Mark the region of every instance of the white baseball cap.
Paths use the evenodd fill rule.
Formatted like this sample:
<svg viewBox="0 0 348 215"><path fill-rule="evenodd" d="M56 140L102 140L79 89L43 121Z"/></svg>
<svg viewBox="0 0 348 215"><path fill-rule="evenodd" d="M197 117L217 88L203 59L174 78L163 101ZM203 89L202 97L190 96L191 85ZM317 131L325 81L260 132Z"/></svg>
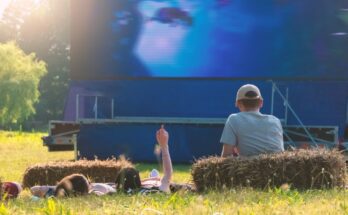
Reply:
<svg viewBox="0 0 348 215"><path fill-rule="evenodd" d="M244 99L262 99L262 97L259 88L256 86L251 84L247 84L242 86L241 86L237 92L236 99L236 101Z"/></svg>

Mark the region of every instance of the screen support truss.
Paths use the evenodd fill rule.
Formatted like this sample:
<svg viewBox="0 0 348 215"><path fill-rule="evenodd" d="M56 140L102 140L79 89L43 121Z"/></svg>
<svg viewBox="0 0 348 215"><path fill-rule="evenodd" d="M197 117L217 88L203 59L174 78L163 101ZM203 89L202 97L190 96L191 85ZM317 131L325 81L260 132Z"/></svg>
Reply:
<svg viewBox="0 0 348 215"><path fill-rule="evenodd" d="M289 102L288 94L289 92L287 87L286 90L286 94L284 95L279 88L276 83L272 80L270 80L270 81L272 85L272 89L271 106L271 113L273 116L274 112L274 100L276 92L279 96L280 96L283 101L283 102L285 109L285 117L284 121L285 125L287 124L288 114L288 110L293 115L299 124L301 128L302 128L309 139L315 146L319 146L317 144L317 142L313 136L311 134L300 118L296 113L292 107ZM291 139L287 133L288 132L284 131L284 134L290 141Z"/></svg>

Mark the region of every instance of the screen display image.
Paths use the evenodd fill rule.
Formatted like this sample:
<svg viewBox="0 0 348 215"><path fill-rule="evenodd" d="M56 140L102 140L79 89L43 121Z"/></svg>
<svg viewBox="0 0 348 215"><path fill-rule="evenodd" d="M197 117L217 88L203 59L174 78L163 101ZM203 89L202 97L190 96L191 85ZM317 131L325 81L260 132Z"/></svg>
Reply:
<svg viewBox="0 0 348 215"><path fill-rule="evenodd" d="M244 78L323 78L348 79L348 0L192 0L72 0L72 42L71 53L72 67L71 78L76 79L108 79L131 78Z"/></svg>

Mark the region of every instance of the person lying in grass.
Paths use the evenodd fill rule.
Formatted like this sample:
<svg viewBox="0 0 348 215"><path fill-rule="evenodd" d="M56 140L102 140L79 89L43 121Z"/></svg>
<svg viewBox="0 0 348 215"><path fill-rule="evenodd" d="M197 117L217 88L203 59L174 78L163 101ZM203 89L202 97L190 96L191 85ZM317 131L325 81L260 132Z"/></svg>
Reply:
<svg viewBox="0 0 348 215"><path fill-rule="evenodd" d="M160 154L161 152L163 170L164 174L162 178L160 176L157 170L151 170L150 177L142 180L141 181L139 173L136 169L130 168L125 168L118 173L115 184L116 189L128 193L135 193L139 192L143 194L162 192L166 193L175 192L180 190L187 191L193 191L196 189L190 184L182 184L172 183L172 179L173 171L171 159L168 146L169 138L169 134L165 129L163 124L160 129L156 133L156 138L158 143L160 147Z"/></svg>
<svg viewBox="0 0 348 215"><path fill-rule="evenodd" d="M15 182L1 182L0 180L0 200L5 200L14 199L18 197L22 190L22 186L19 183Z"/></svg>
<svg viewBox="0 0 348 215"><path fill-rule="evenodd" d="M68 197L85 195L90 194L103 195L111 193L115 193L116 191L111 184L101 183L90 183L84 175L80 174L73 174L63 178L56 186L35 186L30 188L32 195L41 198L49 197L53 196L58 197Z"/></svg>
<svg viewBox="0 0 348 215"><path fill-rule="evenodd" d="M136 191L140 191L142 193L160 192L170 193L170 188L172 176L173 172L171 159L168 146L169 136L168 132L164 128L163 124L160 129L156 133L156 138L158 143L160 147L160 151L162 155L162 161L164 176L161 178L156 170L153 170L150 175L150 177L142 180L141 181L139 173L136 169L130 168L125 168L121 170L117 176L115 184L117 190L122 190L128 193L132 193Z"/></svg>

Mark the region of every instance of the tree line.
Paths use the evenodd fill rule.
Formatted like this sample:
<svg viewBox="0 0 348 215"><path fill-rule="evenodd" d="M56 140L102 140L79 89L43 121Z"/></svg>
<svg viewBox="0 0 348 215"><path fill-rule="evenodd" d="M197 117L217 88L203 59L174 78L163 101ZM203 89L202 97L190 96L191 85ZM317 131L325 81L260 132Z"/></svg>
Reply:
<svg viewBox="0 0 348 215"><path fill-rule="evenodd" d="M49 120L62 118L69 80L70 42L70 9L69 0L43 0L39 1L31 0L14 0L6 7L0 20L0 121L0 128L13 129L23 126L27 129L38 126L45 126Z"/></svg>

